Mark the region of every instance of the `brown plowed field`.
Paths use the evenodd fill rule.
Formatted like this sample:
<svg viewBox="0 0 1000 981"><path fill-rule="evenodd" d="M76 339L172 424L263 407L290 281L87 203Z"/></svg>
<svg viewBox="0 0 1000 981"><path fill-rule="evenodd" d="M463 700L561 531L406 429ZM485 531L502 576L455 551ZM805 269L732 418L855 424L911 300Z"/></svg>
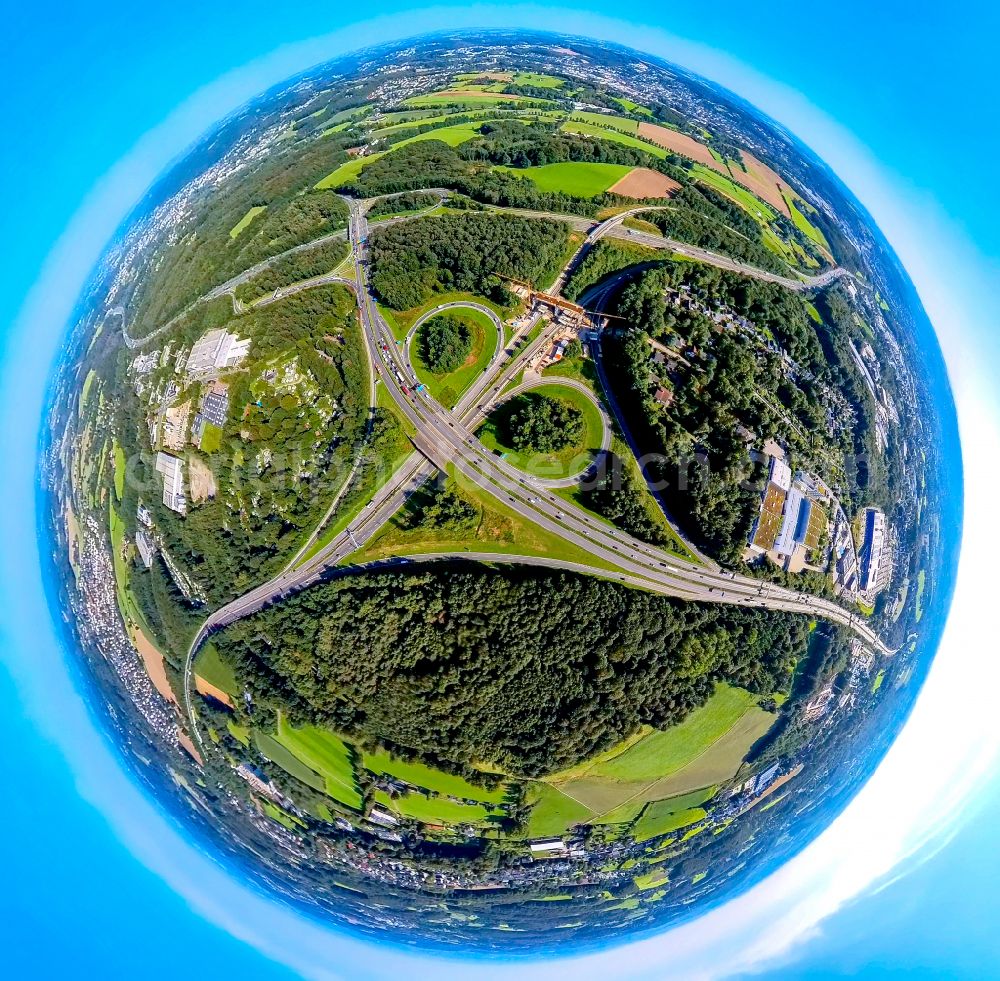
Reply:
<svg viewBox="0 0 1000 981"><path fill-rule="evenodd" d="M176 698L166 675L163 656L160 652L140 630L136 629L133 635L133 642L142 659L148 675L157 691L166 699L171 702L176 703Z"/></svg>
<svg viewBox="0 0 1000 981"><path fill-rule="evenodd" d="M183 730L178 729L177 734L178 742L199 765L203 765L203 760L192 740Z"/></svg>
<svg viewBox="0 0 1000 981"><path fill-rule="evenodd" d="M656 124L641 122L638 127L638 136L650 140L660 146L686 156L695 161L718 170L719 165L706 146L687 135Z"/></svg>
<svg viewBox="0 0 1000 981"><path fill-rule="evenodd" d="M728 168L713 157L707 146L687 135L656 124L640 123L638 127L638 135L655 143L660 146L685 156L728 177L756 195L786 217L790 217L790 211L781 191L792 192L775 171L746 151L742 151L742 157L747 169L743 171L735 162Z"/></svg>
<svg viewBox="0 0 1000 981"><path fill-rule="evenodd" d="M659 198L668 197L680 189L680 184L659 172L646 168L635 168L608 189L610 193L618 194L636 199Z"/></svg>
<svg viewBox="0 0 1000 981"><path fill-rule="evenodd" d="M225 705L231 708L233 707L233 702L229 694L223 691L201 677L195 674L195 688L198 693L208 696Z"/></svg>
<svg viewBox="0 0 1000 981"><path fill-rule="evenodd" d="M790 217L790 211L782 192L793 193L776 172L744 149L742 157L747 169L745 173L734 161L728 173L716 163L714 169L730 174L735 181L749 190L786 217Z"/></svg>

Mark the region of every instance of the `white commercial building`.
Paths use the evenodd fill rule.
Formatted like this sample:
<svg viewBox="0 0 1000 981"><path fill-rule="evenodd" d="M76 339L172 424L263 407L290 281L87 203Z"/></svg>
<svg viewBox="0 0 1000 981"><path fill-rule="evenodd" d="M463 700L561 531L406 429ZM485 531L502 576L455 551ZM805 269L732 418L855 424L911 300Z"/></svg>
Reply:
<svg viewBox="0 0 1000 981"><path fill-rule="evenodd" d="M194 345L187 359L187 375L198 375L235 366L246 357L251 343L250 339L242 340L236 335L221 329L207 331Z"/></svg>
<svg viewBox="0 0 1000 981"><path fill-rule="evenodd" d="M886 521L884 513L880 510L875 508L869 508L866 513L863 552L862 580L861 585L864 592L872 591L879 583L879 574L884 558L886 534Z"/></svg>
<svg viewBox="0 0 1000 981"><path fill-rule="evenodd" d="M140 557L146 569L151 567L155 550L155 546L147 534L142 528L136 531L135 541Z"/></svg>
<svg viewBox="0 0 1000 981"><path fill-rule="evenodd" d="M155 468L163 477L163 502L165 506L181 514L186 513L186 499L184 491L183 474L183 460L175 456L161 451L157 455Z"/></svg>
<svg viewBox="0 0 1000 981"><path fill-rule="evenodd" d="M793 553L798 543L802 541L804 537L803 529L807 527L811 508L811 504L798 487L793 486L786 496L784 513L781 528L774 544L774 550L778 555L786 557Z"/></svg>

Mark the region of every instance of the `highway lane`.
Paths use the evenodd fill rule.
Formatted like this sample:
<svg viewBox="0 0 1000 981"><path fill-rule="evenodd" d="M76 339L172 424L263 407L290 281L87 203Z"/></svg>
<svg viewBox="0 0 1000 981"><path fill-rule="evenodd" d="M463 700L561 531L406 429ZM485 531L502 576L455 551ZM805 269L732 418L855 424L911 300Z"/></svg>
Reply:
<svg viewBox="0 0 1000 981"><path fill-rule="evenodd" d="M850 277L850 273L841 267L836 267L818 275L793 278L780 275L746 264L714 252L672 239L658 236L632 229L615 226L607 232L608 236L657 249L667 250L743 275L778 284L795 291L804 291L820 289L843 277Z"/></svg>
<svg viewBox="0 0 1000 981"><path fill-rule="evenodd" d="M295 254L311 250L329 242L348 236L349 228L339 229L266 258L206 292L161 326L148 334L135 339L129 334L123 315L122 320L122 334L125 345L130 349L139 348L172 328L200 304L230 294L280 260ZM375 224L386 226L422 217L439 207L452 192L441 188L428 188L424 192L438 194L440 199L437 203L417 212L376 220ZM339 282L349 286L357 284L331 275L332 279L325 277L304 281L310 285L289 284L299 289L283 288L286 292L266 302L271 302L304 289L324 284L320 281ZM364 199L360 204L365 211L377 200L396 197L405 192ZM351 199L344 198L352 212L358 203ZM250 306L267 304L259 303Z"/></svg>
<svg viewBox="0 0 1000 981"><path fill-rule="evenodd" d="M382 353L373 357L375 372L423 442L439 461L452 460L459 474L502 501L516 513L592 555L595 566L580 566L596 574L667 595L688 599L785 610L821 617L850 628L878 650L888 650L873 631L852 612L835 603L707 566L689 566L669 553L639 541L583 513L485 450L470 429L492 408L503 389L555 330L555 324L544 330L520 357L514 357L498 377L485 372L483 382L470 392L453 415L424 393L415 392L415 376L405 350L401 354L390 329L377 310L367 277L366 249L369 226L361 209L352 209L350 227L362 327L369 351ZM195 652L209 633L319 580L331 568L364 545L402 504L410 493L433 473L435 466L414 453L373 497L357 520L308 560L244 595L209 617L192 642L185 664L185 696L193 731L198 732L189 690ZM493 380L496 384L490 398L478 399ZM606 230L603 222L590 232L598 237Z"/></svg>
<svg viewBox="0 0 1000 981"><path fill-rule="evenodd" d="M782 284L791 289L804 290L821 288L838 278L852 274L839 267L813 277L802 276L797 279L781 276L737 262L728 257L669 238L650 235L619 227L625 218L646 211L663 209L670 206L638 207L622 212L596 224L594 219L564 213L491 206L490 211L560 221L582 231L588 231L588 236L577 255L606 234L660 249L668 249L734 272ZM124 342L129 349L139 348L172 328L201 303L229 294L278 261L290 255L315 248L330 241L345 237L349 229L340 229L265 259L206 292L161 326L139 338L131 338L123 315L121 328ZM441 188L423 189L441 195L441 202L419 212L374 221L374 225L385 226L420 218L435 210L451 192ZM390 198L406 192L365 199L359 203L364 211L383 197ZM553 287L557 289L563 284L558 277Z"/></svg>
<svg viewBox="0 0 1000 981"><path fill-rule="evenodd" d="M696 587L702 597L718 602L731 602L814 613L857 630L877 647L882 644L870 629L859 624L855 615L838 604L722 571L674 566L677 558L628 536L597 526L589 517L561 499L535 494L533 488L523 486L531 480L488 452L463 423L441 408L424 392L419 396L398 382L393 373L383 376L392 396L417 431L439 449L443 457L453 460L459 472L519 511L526 518L590 552L597 559L676 589L679 581ZM358 267L363 290L363 319L366 329L378 331L391 341L391 332L378 313L371 296L363 267ZM401 374L408 366L400 363ZM626 557L623 546L631 553ZM491 490L491 484L502 491Z"/></svg>
<svg viewBox="0 0 1000 981"><path fill-rule="evenodd" d="M647 575L676 587L677 573L688 582L694 581L703 596L715 600L800 610L808 606L808 611L854 627L858 617L837 604L722 571L688 569L671 565L678 560L671 555L616 531L611 531L580 511L567 522L563 512L577 511L561 499L536 494L525 476L487 452L462 421L457 421L425 394L420 398L410 388L405 392L393 373L386 371L382 377L396 402L419 433L439 448L441 455L453 459L461 472L488 491L491 483L499 488L524 516L588 550L598 558L613 565L624 565L640 575ZM391 332L378 313L365 277L365 268L358 262L359 281L363 284L362 297L363 322L367 330L379 331L388 340L392 339ZM622 556L622 544L627 544L631 555L627 560ZM874 644L880 643L868 627L864 627ZM567 524L588 528L582 537L577 528ZM407 370L405 363L397 363L401 373ZM662 573L661 568L671 568L671 573ZM638 556L642 558L637 566L633 559Z"/></svg>

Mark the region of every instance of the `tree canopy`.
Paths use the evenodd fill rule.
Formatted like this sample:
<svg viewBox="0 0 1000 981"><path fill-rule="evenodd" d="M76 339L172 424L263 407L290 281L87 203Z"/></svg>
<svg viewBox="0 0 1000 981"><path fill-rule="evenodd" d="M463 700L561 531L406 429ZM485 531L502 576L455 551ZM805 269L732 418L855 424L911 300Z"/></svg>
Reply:
<svg viewBox="0 0 1000 981"><path fill-rule="evenodd" d="M557 222L515 216L472 212L467 214L431 216L373 230L370 236L372 283L380 298L391 307L400 310L416 307L436 292L463 291L489 297L497 294L502 302L509 297L502 276L539 283L555 275L568 243L568 230Z"/></svg>
<svg viewBox="0 0 1000 981"><path fill-rule="evenodd" d="M450 372L461 366L470 352L472 344L472 336L468 325L459 318L446 314L441 314L430 319L421 326L418 333L418 342L421 360L433 373L440 374Z"/></svg>
<svg viewBox="0 0 1000 981"><path fill-rule="evenodd" d="M472 567L444 571L376 574L320 584L230 626L216 637L219 650L249 686L256 701L280 707L295 721L322 724L454 767L485 761L515 773L539 775L569 766L622 740L644 724L667 728L707 699L720 679L765 695L788 685L788 665L805 652L809 628L804 618L790 614L680 602L589 577L526 569L486 570Z"/></svg>
<svg viewBox="0 0 1000 981"><path fill-rule="evenodd" d="M580 409L560 399L556 399L537 393L527 393L519 398L516 407L506 418L505 425L507 440L510 446L520 451L553 452L574 444L582 437L584 428L584 417Z"/></svg>

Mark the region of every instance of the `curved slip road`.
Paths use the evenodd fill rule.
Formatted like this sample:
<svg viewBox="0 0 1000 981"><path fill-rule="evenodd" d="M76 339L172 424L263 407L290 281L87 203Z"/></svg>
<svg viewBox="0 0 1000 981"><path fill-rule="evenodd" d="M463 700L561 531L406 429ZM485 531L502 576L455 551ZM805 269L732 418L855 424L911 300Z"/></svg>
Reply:
<svg viewBox="0 0 1000 981"><path fill-rule="evenodd" d="M562 386L574 389L582 393L597 409L600 417L602 430L600 446L594 451L595 455L609 450L612 442L612 424L606 408L592 390L584 383L575 379L553 376L536 375L507 390L493 402L492 408L494 409L523 393L545 387ZM565 488L577 485L594 473L597 463L595 458L584 468L573 475L561 478L548 478L532 475L533 479L539 486L547 488Z"/></svg>
<svg viewBox="0 0 1000 981"><path fill-rule="evenodd" d="M191 644L185 662L185 703L192 729L200 741L191 693L194 655L209 633L283 598L329 575L329 570L362 547L400 507L410 493L439 468L452 464L457 472L524 518L589 554L594 565L578 564L579 570L684 599L790 611L829 620L852 630L874 648L889 654L889 649L856 613L830 601L718 569L710 565L689 564L666 551L644 543L572 506L529 477L485 450L471 429L491 408L506 386L554 330L554 325L540 334L523 355L513 357L492 378L487 371L451 413L423 392L418 393L408 357L397 349L392 332L377 310L368 280L365 258L368 229L363 212L352 210L351 229L362 326L369 351L379 352L374 358L375 373L415 432L414 442L419 448L378 491L355 521L311 557L216 611L203 624ZM543 557L530 564L557 564ZM493 393L480 399L492 383ZM470 552L454 556L467 559Z"/></svg>

